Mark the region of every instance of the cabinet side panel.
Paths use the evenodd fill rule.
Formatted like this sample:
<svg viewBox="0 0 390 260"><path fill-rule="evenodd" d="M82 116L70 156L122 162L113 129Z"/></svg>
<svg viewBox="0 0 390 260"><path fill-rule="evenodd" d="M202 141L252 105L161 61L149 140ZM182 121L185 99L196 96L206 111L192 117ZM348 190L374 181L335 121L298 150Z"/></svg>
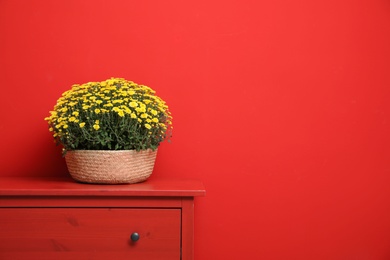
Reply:
<svg viewBox="0 0 390 260"><path fill-rule="evenodd" d="M194 201L193 197L187 197L182 199L182 259L185 260L193 260L194 235Z"/></svg>

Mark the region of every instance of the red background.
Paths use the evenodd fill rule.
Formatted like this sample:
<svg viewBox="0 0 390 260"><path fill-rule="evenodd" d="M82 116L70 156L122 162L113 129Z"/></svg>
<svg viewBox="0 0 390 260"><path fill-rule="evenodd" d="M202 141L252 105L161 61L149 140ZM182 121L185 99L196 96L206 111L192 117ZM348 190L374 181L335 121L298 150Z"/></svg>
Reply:
<svg viewBox="0 0 390 260"><path fill-rule="evenodd" d="M0 176L66 175L67 171L59 149L53 143L44 120L60 95L73 84L104 80L110 77L121 77L152 87L170 106L174 119L174 136L171 144L164 143L160 148L153 177L201 179L206 186L207 196L196 200L195 258L204 260L234 259L333 259L390 259L390 89L390 2L386 0L322 1L240 0L154 1L112 0L20 1L0 0Z"/></svg>

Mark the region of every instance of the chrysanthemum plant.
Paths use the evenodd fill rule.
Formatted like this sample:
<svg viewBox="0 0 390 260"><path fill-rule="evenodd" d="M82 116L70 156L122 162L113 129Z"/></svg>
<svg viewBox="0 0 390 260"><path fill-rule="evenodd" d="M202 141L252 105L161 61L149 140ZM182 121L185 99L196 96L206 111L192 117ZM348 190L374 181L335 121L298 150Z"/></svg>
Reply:
<svg viewBox="0 0 390 260"><path fill-rule="evenodd" d="M63 145L64 156L67 151L74 150L143 150L150 149L155 150L161 142L171 137L172 129L172 117L167 105L162 99L155 95L155 91L148 87L120 78L112 78L101 82L91 82L80 85L73 85L71 89L63 93L50 113L50 116L45 118L56 142Z"/></svg>

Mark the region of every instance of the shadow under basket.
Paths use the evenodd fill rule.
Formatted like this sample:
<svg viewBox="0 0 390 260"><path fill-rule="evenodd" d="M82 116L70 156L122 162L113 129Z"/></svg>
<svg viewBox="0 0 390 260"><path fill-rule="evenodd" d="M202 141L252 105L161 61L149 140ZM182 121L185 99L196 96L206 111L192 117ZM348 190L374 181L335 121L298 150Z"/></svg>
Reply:
<svg viewBox="0 0 390 260"><path fill-rule="evenodd" d="M132 150L80 150L68 151L65 156L65 159L70 175L77 181L85 183L106 184L114 184L135 183L142 182L149 178L152 173L154 166L157 153L157 149L154 151L149 149L140 151Z"/></svg>

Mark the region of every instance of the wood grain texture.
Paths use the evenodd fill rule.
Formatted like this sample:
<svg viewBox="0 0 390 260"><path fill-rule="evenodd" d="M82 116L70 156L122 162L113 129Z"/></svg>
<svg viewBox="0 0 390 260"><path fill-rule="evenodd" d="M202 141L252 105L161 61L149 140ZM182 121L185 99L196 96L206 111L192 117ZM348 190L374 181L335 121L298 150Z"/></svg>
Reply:
<svg viewBox="0 0 390 260"><path fill-rule="evenodd" d="M2 208L0 212L0 219L2 234L0 238L0 259L6 259L6 255L16 254L25 259L31 259L31 253L40 259L49 252L54 256L57 252L63 255L71 255L77 259L83 256L93 257L93 259L103 259L101 253L115 252L116 257L136 257L133 259L180 259L181 221L181 209L129 209L107 208L48 208L18 209L8 209ZM130 235L134 232L139 233L140 239L136 242L131 242Z"/></svg>
<svg viewBox="0 0 390 260"><path fill-rule="evenodd" d="M94 196L173 196L205 196L205 191L204 187L201 182L194 180L172 180L158 179L148 180L144 182L135 184L108 185L88 184L79 183L70 178L52 177L0 177L0 195L16 196L27 195L35 196L44 195L69 196L75 196L80 195L85 196L89 195Z"/></svg>

